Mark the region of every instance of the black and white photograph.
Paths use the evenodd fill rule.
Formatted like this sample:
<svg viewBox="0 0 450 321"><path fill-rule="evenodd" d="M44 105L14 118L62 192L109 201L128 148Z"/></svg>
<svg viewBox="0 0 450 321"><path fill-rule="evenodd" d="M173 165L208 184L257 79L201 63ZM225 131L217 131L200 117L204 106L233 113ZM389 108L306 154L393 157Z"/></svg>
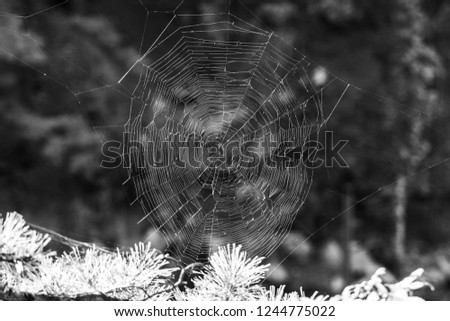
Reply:
<svg viewBox="0 0 450 321"><path fill-rule="evenodd" d="M120 319L124 318L257 320L263 318L348 320L423 319L444 320L450 296L450 1L440 0L79 0L0 0L0 302L0 319L29 318L40 320ZM405 303L385 303L386 310L371 301L410 301Z"/></svg>

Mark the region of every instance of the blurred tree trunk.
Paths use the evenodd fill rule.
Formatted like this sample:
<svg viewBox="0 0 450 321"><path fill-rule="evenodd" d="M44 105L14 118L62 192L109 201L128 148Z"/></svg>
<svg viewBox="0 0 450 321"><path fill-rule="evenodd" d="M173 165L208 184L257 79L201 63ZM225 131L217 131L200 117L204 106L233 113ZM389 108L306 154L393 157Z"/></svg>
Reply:
<svg viewBox="0 0 450 321"><path fill-rule="evenodd" d="M353 281L352 277L351 252L351 242L353 239L353 231L355 212L355 202L354 191L351 183L347 183L345 188L344 203L344 207L343 211L345 211L344 220L343 234L344 238L344 274L345 284L351 284Z"/></svg>
<svg viewBox="0 0 450 321"><path fill-rule="evenodd" d="M426 43L426 30L429 23L428 18L422 9L420 0L397 0L395 4L396 7L393 14L393 52L391 53L390 76L392 84L392 94L395 98L406 106L407 116L394 114L392 124L400 130L400 137L406 137L406 140L401 139L398 145L399 161L398 173L395 185L393 198L395 223L394 242L394 252L399 270L401 270L406 253L406 227L409 185L408 178L415 173L429 152L429 143L424 135L424 128L429 122L430 116L436 104L437 96L435 84L440 68L440 58L434 49Z"/></svg>
<svg viewBox="0 0 450 321"><path fill-rule="evenodd" d="M407 194L407 180L405 176L400 176L397 180L395 184L395 205L394 209L395 223L394 250L395 256L398 261L403 261L405 256L405 249L406 227L406 216Z"/></svg>

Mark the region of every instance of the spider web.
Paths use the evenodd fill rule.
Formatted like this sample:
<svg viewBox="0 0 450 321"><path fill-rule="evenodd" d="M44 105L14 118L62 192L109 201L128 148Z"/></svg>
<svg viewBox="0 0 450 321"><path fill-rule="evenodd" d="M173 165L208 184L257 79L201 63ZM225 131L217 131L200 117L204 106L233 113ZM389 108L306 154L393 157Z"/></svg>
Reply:
<svg viewBox="0 0 450 321"><path fill-rule="evenodd" d="M129 119L124 130L129 134L129 143L137 142L146 147L149 141L163 148L163 142L172 142L174 135L183 142L194 136L203 144L213 141L226 145L232 142L260 142L265 137L270 137L273 145L278 146L284 142L291 142L290 151L301 148L316 136L324 122L324 98L328 91L339 91L338 98L344 95L347 85L331 75L326 76L326 81L314 80L312 75L318 68L304 56L294 50L275 34L264 30L242 20L230 12L204 14L192 24L177 24L177 20L199 16L183 13L178 6L169 24L129 71L139 69L139 79L134 87ZM258 165L250 167L239 166L242 159L234 161L233 167L219 164L180 167L173 165L159 167L144 161L144 167L138 153L123 156L129 160L129 177L125 183L134 202L139 202L144 210L146 219L163 235L177 256L184 261L198 261L207 258L217 247L230 243L241 244L250 255L270 255L280 244L289 232L296 215L304 201L312 181L312 175L303 164L287 168L284 161L268 164L262 161ZM266 158L280 151L274 148L268 151L260 151L259 156ZM325 103L333 109L340 102L331 100ZM124 84L127 79L127 72L118 83ZM162 154L167 155L168 144Z"/></svg>
<svg viewBox="0 0 450 321"><path fill-rule="evenodd" d="M285 142L291 142L289 151L294 151L319 138L319 134L348 94L349 87L357 91L363 90L337 77L311 61L276 34L238 17L232 11L229 3L222 12L192 14L182 1L177 6L170 4L168 10L152 10L140 2L147 17L140 47L140 57L112 84L106 84L96 79L87 83L85 88L73 87L71 79L65 79L57 72L58 62L78 68L81 75L87 73L62 56L56 56L52 69L43 71L27 63L31 67L71 92L79 105L90 93L104 90L113 91L127 103L124 124L99 126L95 121L92 125L103 137L102 128L119 128L125 132L129 146L136 142L146 147L149 141L162 148L155 155L154 159L175 158L170 143L176 137L181 142L189 141L190 137L196 137L204 144L217 140L222 146L233 142L260 141L269 135L276 145ZM141 150L131 149L132 153L124 153L122 157L128 168L125 184L132 204L139 203L145 212L141 221L148 220L164 237L172 252L185 262L203 260L221 244L240 243L249 254L267 256L274 252L288 234L311 188L313 172L303 164L292 168L279 161L273 166L262 163L257 167L241 166L244 159L233 159L233 166L225 168L220 164L202 164L198 166L155 166L141 160ZM352 206L327 217L326 224L308 233L308 239L354 207L391 186L395 181L390 179L374 191L356 201ZM163 16L168 20L156 39L146 39L154 17ZM447 162L446 158L425 165L416 175ZM279 149L258 151L258 156L265 158L281 153ZM45 48L32 33L27 33L36 48ZM28 20L53 8L49 8L41 12L17 18ZM291 161L294 156L282 149L283 158ZM428 115L414 113L406 117L423 117ZM307 240L302 240L294 249L292 253ZM8 48L2 48L3 52L8 53ZM186 161L186 154L179 154Z"/></svg>

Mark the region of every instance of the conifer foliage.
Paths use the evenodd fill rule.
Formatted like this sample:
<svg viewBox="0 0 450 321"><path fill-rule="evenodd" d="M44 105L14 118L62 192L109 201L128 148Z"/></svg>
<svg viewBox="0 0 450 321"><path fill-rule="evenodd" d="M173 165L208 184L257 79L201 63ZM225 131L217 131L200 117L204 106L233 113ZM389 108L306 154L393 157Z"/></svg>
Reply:
<svg viewBox="0 0 450 321"><path fill-rule="evenodd" d="M287 293L284 286L267 288L261 284L269 269L269 264L263 264L264 257L249 258L240 245L232 244L222 247L210 256L209 263L199 268L194 264L191 269L193 287L182 290L178 286L186 283L183 279L187 267L174 267L169 256L151 248L150 244L139 243L127 251L119 251L111 252L95 246L84 251L74 246L70 252L57 256L55 252L47 251L46 247L51 240L49 235L32 230L19 213L7 213L6 218L0 217L0 299L87 300L189 300L201 301L226 300L242 301L249 300L275 301L320 300L402 300L421 299L413 295L413 291L431 285L418 280L423 275L423 269L418 269L398 283L388 284L383 281L382 276L385 270L380 268L370 280L346 287L340 295L333 296L314 294L308 297L302 290ZM179 281L174 281L177 273Z"/></svg>

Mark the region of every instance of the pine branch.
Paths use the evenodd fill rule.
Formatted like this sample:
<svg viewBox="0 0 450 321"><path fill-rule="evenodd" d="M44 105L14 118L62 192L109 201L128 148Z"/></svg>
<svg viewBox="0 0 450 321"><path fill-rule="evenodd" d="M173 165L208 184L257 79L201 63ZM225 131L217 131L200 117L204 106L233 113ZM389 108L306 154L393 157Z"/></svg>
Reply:
<svg viewBox="0 0 450 321"><path fill-rule="evenodd" d="M341 294L336 296L321 295L317 292L308 298L302 290L285 293L285 286L264 288L261 284L269 268L269 264L263 264L263 257L248 258L242 246L233 244L221 247L210 258L207 265L196 263L183 267L179 261L155 250L148 244L139 243L125 252L118 250L113 253L90 244L86 252L81 252L78 247L73 247L72 251L57 258L53 252L45 252L45 246L51 241L48 235L31 230L21 215L14 212L7 214L4 220L0 215L0 300L170 300L242 300L283 301L318 300L413 300L421 298L414 296L413 291L425 287L433 288L428 282L419 281L424 269L418 269L398 283L388 285L382 277L386 269L379 269L369 280L353 285L347 286ZM180 287L186 284L185 278L188 273L197 275L192 278L194 287L181 291ZM178 278L174 277L175 272L179 272ZM168 267L170 263L176 267Z"/></svg>
<svg viewBox="0 0 450 321"><path fill-rule="evenodd" d="M52 299L100 299L141 300L149 296L154 300L167 299L172 295L162 291L170 288L169 281L173 274L179 268L168 268L167 256L158 252L148 244L139 243L126 252L106 252L93 246L84 253L80 252L79 248L74 247L70 253L65 253L60 257L54 257L54 252L45 252L44 248L50 241L50 237L30 229L20 214L14 213L8 213L5 219L0 220L0 292L8 298L21 297L33 299L41 298Z"/></svg>

